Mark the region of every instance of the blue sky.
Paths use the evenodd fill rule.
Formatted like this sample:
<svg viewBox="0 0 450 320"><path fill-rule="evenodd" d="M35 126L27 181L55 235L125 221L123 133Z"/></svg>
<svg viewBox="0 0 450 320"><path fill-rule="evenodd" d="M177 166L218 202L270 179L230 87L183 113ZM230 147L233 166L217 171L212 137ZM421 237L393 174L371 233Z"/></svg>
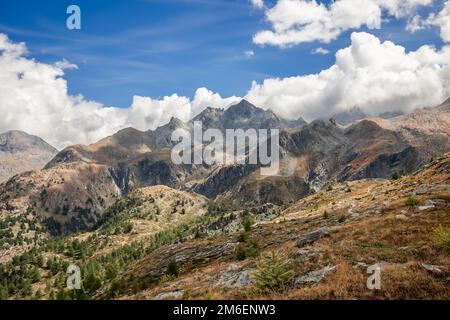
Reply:
<svg viewBox="0 0 450 320"><path fill-rule="evenodd" d="M254 9L248 0L100 0L57 1L51 0L28 1L2 0L0 14L0 32L6 33L13 41L23 41L27 43L30 56L44 62L54 62L64 58L77 65L80 69L66 71L70 94L83 94L86 98L101 102L107 105L129 107L133 94L156 98L174 93L192 97L198 87L206 87L225 96L243 96L249 89L253 80L260 82L265 78L294 76L318 72L333 64L335 51L350 44L350 30L329 44L306 43L286 49L268 46L262 47L252 43L252 36L259 30L271 27L264 18L264 11ZM411 34L404 31L406 21L393 19L380 30L369 31L382 40L392 40L411 51L425 43L441 46L438 30L430 29ZM82 13L82 30L69 31L66 27L66 7L74 3L80 6ZM330 50L330 55L314 55L310 52L320 46ZM249 58L243 52L253 50L255 55Z"/></svg>

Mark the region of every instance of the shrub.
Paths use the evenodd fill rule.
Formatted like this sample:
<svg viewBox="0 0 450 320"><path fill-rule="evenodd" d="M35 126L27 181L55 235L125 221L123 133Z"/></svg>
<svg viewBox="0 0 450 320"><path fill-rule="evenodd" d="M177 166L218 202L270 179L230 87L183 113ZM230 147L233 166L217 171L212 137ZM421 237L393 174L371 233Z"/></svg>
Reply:
<svg viewBox="0 0 450 320"><path fill-rule="evenodd" d="M123 229L123 233L127 234L131 232L133 228L133 224L131 222L127 222L124 226Z"/></svg>
<svg viewBox="0 0 450 320"><path fill-rule="evenodd" d="M291 285L294 278L294 272L291 264L287 258L283 255L279 255L272 251L270 254L264 256L262 260L257 267L258 272L254 276L256 281L256 285L258 289L264 292L275 291L281 291L290 285Z"/></svg>
<svg viewBox="0 0 450 320"><path fill-rule="evenodd" d="M166 275L171 276L173 276L178 277L178 276L180 273L180 269L175 259L173 258L169 263L166 270Z"/></svg>
<svg viewBox="0 0 450 320"><path fill-rule="evenodd" d="M83 286L84 290L88 293L94 292L95 291L101 287L102 283L101 278L96 275L92 273L89 273L86 277L83 282Z"/></svg>
<svg viewBox="0 0 450 320"><path fill-rule="evenodd" d="M433 239L437 245L438 245L447 250L450 250L450 228L445 228L441 225L433 230Z"/></svg>
<svg viewBox="0 0 450 320"><path fill-rule="evenodd" d="M397 180L401 178L400 174L397 172L397 171L393 173L391 178L393 179L391 180Z"/></svg>
<svg viewBox="0 0 450 320"><path fill-rule="evenodd" d="M125 283L123 281L119 280L117 281L113 281L111 285L110 292L109 292L112 298L117 297L118 297L124 288L125 287Z"/></svg>
<svg viewBox="0 0 450 320"><path fill-rule="evenodd" d="M333 189L332 185L330 185L327 187L327 191L332 191Z"/></svg>
<svg viewBox="0 0 450 320"><path fill-rule="evenodd" d="M4 287L0 285L0 300L7 300L8 298L8 288L6 286Z"/></svg>
<svg viewBox="0 0 450 320"><path fill-rule="evenodd" d="M174 281L174 280L178 277L174 275L170 275L166 274L167 275L163 275L159 280L159 283L160 285L163 284Z"/></svg>
<svg viewBox="0 0 450 320"><path fill-rule="evenodd" d="M323 214L323 217L325 220L329 218L329 213L325 210Z"/></svg>
<svg viewBox="0 0 450 320"><path fill-rule="evenodd" d="M244 247L243 246L239 246L237 249L235 256L236 256L236 260L241 261L246 259L246 251Z"/></svg>
<svg viewBox="0 0 450 320"><path fill-rule="evenodd" d="M259 256L259 244L255 241L250 241L250 242L247 248L247 257L254 258Z"/></svg>
<svg viewBox="0 0 450 320"><path fill-rule="evenodd" d="M239 234L238 239L237 237L238 242L245 243L243 242L247 242L248 238L248 233L246 232L241 232L243 233Z"/></svg>
<svg viewBox="0 0 450 320"><path fill-rule="evenodd" d="M344 215L340 215L338 219L338 222L341 223L345 222L346 220L346 216Z"/></svg>
<svg viewBox="0 0 450 320"><path fill-rule="evenodd" d="M405 203L407 206L414 207L419 205L420 204L420 200L416 197L414 195L410 194L405 201Z"/></svg>
<svg viewBox="0 0 450 320"><path fill-rule="evenodd" d="M194 239L199 239L203 237L203 234L199 228L197 228L194 235Z"/></svg>
<svg viewBox="0 0 450 320"><path fill-rule="evenodd" d="M254 218L248 215L246 215L243 219L242 224L245 232L249 232L250 231L253 224L255 223Z"/></svg>
<svg viewBox="0 0 450 320"><path fill-rule="evenodd" d="M249 241L251 242L247 244L243 244L239 245L236 251L236 258L239 262L248 258L254 258L259 256L259 244L255 241Z"/></svg>

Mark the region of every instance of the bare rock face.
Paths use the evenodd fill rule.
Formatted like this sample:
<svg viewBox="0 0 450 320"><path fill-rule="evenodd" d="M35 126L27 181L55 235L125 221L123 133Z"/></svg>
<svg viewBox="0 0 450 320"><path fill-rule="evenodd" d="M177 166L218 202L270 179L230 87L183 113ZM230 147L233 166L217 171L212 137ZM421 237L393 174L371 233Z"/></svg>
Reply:
<svg viewBox="0 0 450 320"><path fill-rule="evenodd" d="M41 169L49 161L56 155L57 151L56 149L37 136L33 136L21 131L9 131L0 135L0 183L8 179L17 174L22 172Z"/></svg>

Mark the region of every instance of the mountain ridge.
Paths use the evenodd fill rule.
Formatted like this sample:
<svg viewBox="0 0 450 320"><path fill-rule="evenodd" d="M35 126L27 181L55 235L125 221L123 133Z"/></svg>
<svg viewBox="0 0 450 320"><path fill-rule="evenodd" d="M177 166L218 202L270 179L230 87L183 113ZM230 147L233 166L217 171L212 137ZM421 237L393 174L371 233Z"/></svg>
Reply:
<svg viewBox="0 0 450 320"><path fill-rule="evenodd" d="M173 143L169 138L173 129L181 127L192 131L192 122L186 123L174 118L167 124L153 131L141 131L131 128L125 129L92 145L68 147L57 154L43 170L20 176L0 186L0 213L32 210L42 221L52 219L51 224L60 225L59 230L65 233L92 229L108 206L135 189L155 185L165 185L169 187L198 193L208 196L210 200L231 207L258 205L268 202L279 204L289 201L295 201L334 182L368 178L387 178L395 172L405 173L414 171L438 156L449 150L449 110L446 104L433 108L427 108L407 116L396 117L391 119L369 118L344 127L331 120L318 120L292 128L287 128L277 116L243 101L235 106L229 107L230 111L207 109L197 117L211 120L210 124L225 123L221 129L244 125L266 125L270 128L280 128L280 174L272 177L260 176L259 165L209 165L173 164L170 156ZM254 113L255 119L247 118Z"/></svg>

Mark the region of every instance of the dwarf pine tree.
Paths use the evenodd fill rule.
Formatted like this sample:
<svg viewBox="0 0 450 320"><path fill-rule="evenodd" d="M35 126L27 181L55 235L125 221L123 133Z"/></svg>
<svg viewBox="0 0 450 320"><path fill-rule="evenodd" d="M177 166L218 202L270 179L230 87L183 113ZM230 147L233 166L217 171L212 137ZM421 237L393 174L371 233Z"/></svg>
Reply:
<svg viewBox="0 0 450 320"><path fill-rule="evenodd" d="M257 266L258 272L254 276L256 281L256 285L259 290L264 291L279 291L284 289L289 286L292 282L294 277L294 272L290 263L288 259L282 255L278 255L273 250L270 254L263 256L261 263Z"/></svg>

